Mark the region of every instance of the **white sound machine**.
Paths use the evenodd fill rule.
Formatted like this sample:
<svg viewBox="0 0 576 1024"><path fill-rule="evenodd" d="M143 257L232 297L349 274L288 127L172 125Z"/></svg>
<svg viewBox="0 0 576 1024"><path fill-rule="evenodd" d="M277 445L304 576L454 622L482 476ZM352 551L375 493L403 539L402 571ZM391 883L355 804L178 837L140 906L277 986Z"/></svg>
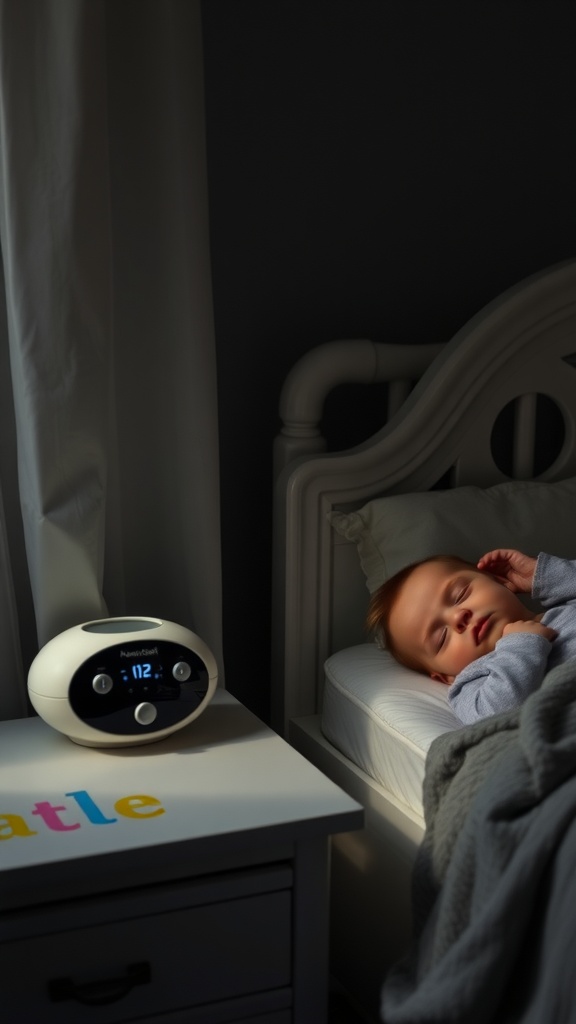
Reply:
<svg viewBox="0 0 576 1024"><path fill-rule="evenodd" d="M77 625L57 635L39 651L29 670L28 690L32 706L46 722L78 744L94 747L120 747L156 741L187 725L203 712L215 692L218 677L215 659L206 644L193 632L172 622L148 617L124 617L97 620Z"/></svg>

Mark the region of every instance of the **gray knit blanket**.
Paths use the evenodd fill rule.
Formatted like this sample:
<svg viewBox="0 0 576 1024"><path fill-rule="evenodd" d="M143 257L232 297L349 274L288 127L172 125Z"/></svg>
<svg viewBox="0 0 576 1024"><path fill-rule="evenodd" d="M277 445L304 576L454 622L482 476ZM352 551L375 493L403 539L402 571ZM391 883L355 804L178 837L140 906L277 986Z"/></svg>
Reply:
<svg viewBox="0 0 576 1024"><path fill-rule="evenodd" d="M555 668L520 709L484 720L435 739L428 755L424 787L425 836L415 867L413 881L415 940L413 951L388 975L382 991L382 1020L387 1024L576 1024L576 659Z"/></svg>

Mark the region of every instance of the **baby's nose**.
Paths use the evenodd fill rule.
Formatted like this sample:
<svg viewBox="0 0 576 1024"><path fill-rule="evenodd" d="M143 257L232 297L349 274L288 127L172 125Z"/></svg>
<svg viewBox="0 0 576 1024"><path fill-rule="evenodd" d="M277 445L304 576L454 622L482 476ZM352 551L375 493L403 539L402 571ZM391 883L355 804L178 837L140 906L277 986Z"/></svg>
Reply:
<svg viewBox="0 0 576 1024"><path fill-rule="evenodd" d="M471 618L472 611L459 607L455 609L454 625L457 632L462 633L466 630Z"/></svg>

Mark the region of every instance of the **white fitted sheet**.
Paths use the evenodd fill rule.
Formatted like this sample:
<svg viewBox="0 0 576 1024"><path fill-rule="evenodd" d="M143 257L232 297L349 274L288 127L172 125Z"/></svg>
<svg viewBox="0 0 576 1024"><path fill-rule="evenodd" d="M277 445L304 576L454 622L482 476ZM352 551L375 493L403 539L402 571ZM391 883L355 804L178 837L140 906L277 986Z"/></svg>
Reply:
<svg viewBox="0 0 576 1024"><path fill-rule="evenodd" d="M348 648L331 655L326 662L321 728L324 735L334 746L381 785L400 803L406 805L418 815L422 816L422 788L426 755L432 741L442 733L462 726L447 704L447 686L401 666L386 652L371 643Z"/></svg>

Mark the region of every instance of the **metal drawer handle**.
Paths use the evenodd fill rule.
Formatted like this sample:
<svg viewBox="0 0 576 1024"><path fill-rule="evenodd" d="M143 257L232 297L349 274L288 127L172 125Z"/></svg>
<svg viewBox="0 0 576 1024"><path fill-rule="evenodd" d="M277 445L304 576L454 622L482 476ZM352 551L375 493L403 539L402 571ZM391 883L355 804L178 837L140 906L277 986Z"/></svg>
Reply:
<svg viewBox="0 0 576 1024"><path fill-rule="evenodd" d="M151 982L151 971L149 963L143 962L127 966L125 976L77 984L69 978L59 978L48 982L48 992L51 1000L57 1002L68 1000L75 1000L86 1005L102 1005L117 1001L123 998L137 985L145 984Z"/></svg>

